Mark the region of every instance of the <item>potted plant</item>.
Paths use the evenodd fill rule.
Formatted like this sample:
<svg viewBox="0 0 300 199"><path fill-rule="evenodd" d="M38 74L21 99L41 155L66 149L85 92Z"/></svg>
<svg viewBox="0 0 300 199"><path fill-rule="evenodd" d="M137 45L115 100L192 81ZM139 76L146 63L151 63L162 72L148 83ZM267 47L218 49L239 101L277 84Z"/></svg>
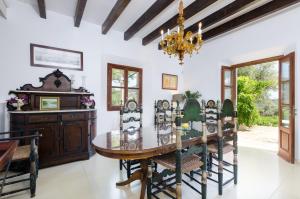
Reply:
<svg viewBox="0 0 300 199"><path fill-rule="evenodd" d="M89 98L90 97L82 97L81 99L81 103L86 106L87 109L90 109L95 103L95 101L94 100Z"/></svg>
<svg viewBox="0 0 300 199"><path fill-rule="evenodd" d="M24 106L27 102L28 104L28 97L25 95L20 97L16 97L10 98L11 99L7 100L7 103L8 105L13 107L16 108L17 111L21 111L22 106Z"/></svg>

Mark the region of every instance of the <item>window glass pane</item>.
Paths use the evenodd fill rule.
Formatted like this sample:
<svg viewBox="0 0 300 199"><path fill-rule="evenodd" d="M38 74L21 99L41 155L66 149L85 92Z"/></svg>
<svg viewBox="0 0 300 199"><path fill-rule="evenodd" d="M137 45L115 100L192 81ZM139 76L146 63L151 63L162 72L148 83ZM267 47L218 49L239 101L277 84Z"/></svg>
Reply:
<svg viewBox="0 0 300 199"><path fill-rule="evenodd" d="M283 106L282 109L282 122L281 120L282 126L288 128L289 126L289 122L290 124L289 120L290 112L290 108L287 106Z"/></svg>
<svg viewBox="0 0 300 199"><path fill-rule="evenodd" d="M122 101L123 103L124 101L124 89L120 88L112 88L112 106L120 106Z"/></svg>
<svg viewBox="0 0 300 199"><path fill-rule="evenodd" d="M139 72L133 71L128 71L128 87L138 88L139 86L139 81L138 83L139 79Z"/></svg>
<svg viewBox="0 0 300 199"><path fill-rule="evenodd" d="M112 86L114 86L123 87L124 85L124 70L120 69L113 68L112 71Z"/></svg>
<svg viewBox="0 0 300 199"><path fill-rule="evenodd" d="M138 104L139 102L139 89L128 89L128 101L130 99L134 99Z"/></svg>
<svg viewBox="0 0 300 199"><path fill-rule="evenodd" d="M285 82L281 84L281 90L282 104L287 104L285 105L289 104L289 100L290 98L289 93L290 87L289 89L290 83L291 82Z"/></svg>
<svg viewBox="0 0 300 199"><path fill-rule="evenodd" d="M225 87L224 99L231 99L231 87Z"/></svg>
<svg viewBox="0 0 300 199"><path fill-rule="evenodd" d="M225 86L230 86L231 84L231 71L225 71L224 74L224 82Z"/></svg>
<svg viewBox="0 0 300 199"><path fill-rule="evenodd" d="M283 62L281 66L281 80L284 81L288 80L290 79L290 75L289 71L290 67L289 66L289 62Z"/></svg>

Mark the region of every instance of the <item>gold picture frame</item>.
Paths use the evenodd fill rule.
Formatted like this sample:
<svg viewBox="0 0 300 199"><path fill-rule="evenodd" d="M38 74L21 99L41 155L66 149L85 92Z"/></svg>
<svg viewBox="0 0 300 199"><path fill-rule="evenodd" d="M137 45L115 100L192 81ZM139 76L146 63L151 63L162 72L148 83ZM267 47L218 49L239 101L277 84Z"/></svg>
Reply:
<svg viewBox="0 0 300 199"><path fill-rule="evenodd" d="M163 73L162 76L162 89L171 90L177 90L178 88L178 76L176 75L169 74Z"/></svg>
<svg viewBox="0 0 300 199"><path fill-rule="evenodd" d="M40 99L40 109L41 111L54 110L59 110L60 108L60 97L47 97L41 96Z"/></svg>

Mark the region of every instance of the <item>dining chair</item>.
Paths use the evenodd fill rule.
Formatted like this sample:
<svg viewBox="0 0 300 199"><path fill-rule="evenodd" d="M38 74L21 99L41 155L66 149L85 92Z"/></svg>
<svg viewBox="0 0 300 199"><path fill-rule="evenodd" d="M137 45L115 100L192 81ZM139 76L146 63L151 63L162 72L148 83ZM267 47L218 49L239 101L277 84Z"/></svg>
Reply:
<svg viewBox="0 0 300 199"><path fill-rule="evenodd" d="M173 107L173 103L171 103L167 100L156 100L154 104L154 113L155 111L154 118L154 125L156 126L160 125L164 125L169 124L167 125L172 125L173 121L173 113L174 109Z"/></svg>
<svg viewBox="0 0 300 199"><path fill-rule="evenodd" d="M135 100L131 99L124 104L124 106L121 106L120 113L120 130L123 131L133 131L137 130L142 127L142 116L143 112L141 104L140 107ZM131 175L131 172L136 169L140 168L140 162L137 160L119 160L119 166L121 171L124 166L124 169L126 169L128 179Z"/></svg>
<svg viewBox="0 0 300 199"><path fill-rule="evenodd" d="M217 118L218 122L217 123L217 139L209 143L208 144L208 151L209 155L208 166L208 170L209 174L213 174L217 175L217 179L212 176L209 176L208 179L214 182L218 183L218 192L221 196L223 192L223 186L224 186L234 180L234 184L237 184L238 172L238 164L237 155L238 151L237 138L238 138L237 133L237 112L234 106L232 100L226 99L223 104L221 111L219 106L217 106L218 114ZM223 159L223 155L232 152L233 152L233 163L229 163ZM224 182L224 176L223 172L227 172L232 176ZM216 172L212 166L216 166L218 169ZM224 166L232 166L232 169L226 168ZM214 159L216 162L215 164Z"/></svg>
<svg viewBox="0 0 300 199"><path fill-rule="evenodd" d="M162 193L166 195L171 198L175 198L182 199L182 182L184 183L195 191L202 195L202 198L206 199L207 187L206 183L207 179L207 155L207 136L205 130L202 133L198 131L183 131L181 126L182 124L182 118L181 111L177 105L176 112L176 117L175 121L176 127L173 133L174 137L171 134L172 139L168 140L164 140L165 145L170 144L175 138L176 147L176 151L165 155L154 157L151 161L159 164L163 169L160 171L152 172L152 168L150 165L148 169L147 195L149 199L152 196L158 198L157 194ZM184 179L182 174L187 174L193 170L199 170L200 168L202 172L201 187L201 191L185 179ZM189 140L193 138L200 138L203 144L195 146L189 146L184 144L184 140ZM206 129L204 121L202 124L204 129ZM168 138L170 134L166 134ZM203 154L200 156L197 154Z"/></svg>
<svg viewBox="0 0 300 199"><path fill-rule="evenodd" d="M4 132L0 133L3 138L0 139L0 144L15 141L19 144L14 152L10 162L7 167L4 176L0 180L2 183L1 189L1 193L0 197L8 195L27 190L29 189L32 197L34 197L36 192L36 183L38 175L39 164L38 149L39 137L41 136L38 130L32 130L28 132L22 131L16 131ZM19 188L3 192L3 188L10 185L17 184L23 184L29 180L29 185L23 188ZM7 175L10 168L13 171L12 174Z"/></svg>

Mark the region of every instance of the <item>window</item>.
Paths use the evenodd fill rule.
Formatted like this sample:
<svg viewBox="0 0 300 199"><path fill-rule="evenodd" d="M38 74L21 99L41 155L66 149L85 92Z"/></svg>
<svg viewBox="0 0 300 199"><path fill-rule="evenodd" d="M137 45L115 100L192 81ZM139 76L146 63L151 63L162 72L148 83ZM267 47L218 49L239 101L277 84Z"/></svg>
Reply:
<svg viewBox="0 0 300 199"><path fill-rule="evenodd" d="M141 68L136 68L127 66L119 65L108 63L108 72L107 81L108 79L107 86L108 84L107 91L107 110L110 111L120 110L121 103L123 103L130 99L136 100L138 104L142 104L142 72L143 72Z"/></svg>

